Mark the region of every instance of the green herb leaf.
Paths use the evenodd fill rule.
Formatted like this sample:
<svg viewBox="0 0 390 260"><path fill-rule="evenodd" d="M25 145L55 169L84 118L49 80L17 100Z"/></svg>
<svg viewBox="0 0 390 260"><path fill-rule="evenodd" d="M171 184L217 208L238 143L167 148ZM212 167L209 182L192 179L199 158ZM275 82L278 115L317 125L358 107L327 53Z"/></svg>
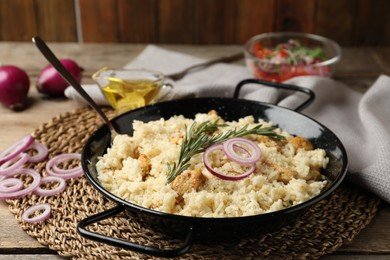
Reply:
<svg viewBox="0 0 390 260"><path fill-rule="evenodd" d="M198 125L195 121L189 129L181 146L178 162L173 163L173 165L167 165L168 171L167 183L171 183L175 178L190 167L189 161L193 155L204 152L209 147L214 144L223 142L233 137L241 137L253 134L269 136L283 141L285 138L274 131L275 127L270 127L262 128L261 124L257 125L249 130L247 125L246 125L240 129L233 129L224 133L214 134L221 127L226 127L227 125L218 123L219 119L213 122L206 121Z"/></svg>

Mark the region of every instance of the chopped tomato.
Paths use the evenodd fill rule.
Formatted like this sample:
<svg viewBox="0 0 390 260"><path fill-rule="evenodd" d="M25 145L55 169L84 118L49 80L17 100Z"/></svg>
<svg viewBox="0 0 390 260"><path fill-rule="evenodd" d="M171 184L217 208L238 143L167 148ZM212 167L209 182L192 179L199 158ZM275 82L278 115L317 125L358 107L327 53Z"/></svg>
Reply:
<svg viewBox="0 0 390 260"><path fill-rule="evenodd" d="M267 61L263 65L261 62L254 66L254 70L255 77L271 81L281 82L295 76L310 75L328 76L330 72L329 67L315 67L310 65L322 62L326 59L323 54L323 50L318 47L310 48L303 46L297 41L292 39L287 42L279 44L274 48L270 48L263 46L260 42L256 42L253 46L254 55L258 58Z"/></svg>

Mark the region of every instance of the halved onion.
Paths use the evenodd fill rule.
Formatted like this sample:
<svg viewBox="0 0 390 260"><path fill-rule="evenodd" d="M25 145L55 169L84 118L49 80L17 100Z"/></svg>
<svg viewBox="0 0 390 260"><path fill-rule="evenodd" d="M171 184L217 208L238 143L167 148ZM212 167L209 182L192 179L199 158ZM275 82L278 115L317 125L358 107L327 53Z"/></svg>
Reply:
<svg viewBox="0 0 390 260"><path fill-rule="evenodd" d="M51 213L51 209L50 204L44 203L45 204L40 204L29 207L27 210L26 209L22 215L22 220L28 223L34 223L43 221L49 218ZM43 211L42 213L34 217L30 217L36 212L38 212L39 211Z"/></svg>
<svg viewBox="0 0 390 260"><path fill-rule="evenodd" d="M248 170L242 174L238 175L229 175L216 170L212 166L209 160L209 155L213 152L217 150L223 150L224 152L224 145L222 144L215 144L206 149L206 150L203 155L203 161L206 169L212 174L222 179L226 180L235 181L240 180L247 177L253 173L256 167L256 164L254 163L251 165L245 165L246 167L250 166Z"/></svg>
<svg viewBox="0 0 390 260"><path fill-rule="evenodd" d="M66 182L63 178L55 176L46 176L41 179L41 184L35 189L34 193L39 196L51 196L59 193L65 190L66 186ZM56 188L50 189L45 189L41 188L41 185L48 182L56 182L59 184Z"/></svg>
<svg viewBox="0 0 390 260"><path fill-rule="evenodd" d="M2 152L0 154L0 165L14 158L18 155L23 152L34 142L34 138L30 135L28 135L19 140L8 148Z"/></svg>
<svg viewBox="0 0 390 260"><path fill-rule="evenodd" d="M261 151L258 145L254 142L248 139L244 138L232 138L223 143L223 148L225 153L228 158L238 163L246 165L250 165L255 163L260 159L261 155ZM245 150L247 152L243 153L238 153L237 150L242 150L236 148L241 148ZM245 156L242 155L245 154Z"/></svg>
<svg viewBox="0 0 390 260"><path fill-rule="evenodd" d="M41 181L41 175L37 172L35 170L22 168L20 169L16 169L13 171L6 174L5 173L5 177L13 176L19 174L25 174L30 175L33 179L32 183L29 184L26 188L12 192L0 192L0 199L13 199L22 197L28 194L33 191L40 185Z"/></svg>
<svg viewBox="0 0 390 260"><path fill-rule="evenodd" d="M61 154L54 157L49 160L46 165L46 170L48 174L47 175L60 177L64 179L69 179L79 177L83 175L83 171L81 165L78 166L74 168L67 170L61 169L57 166L61 163L71 160L76 159L80 160L81 159L81 155L77 153L68 153L66 154Z"/></svg>

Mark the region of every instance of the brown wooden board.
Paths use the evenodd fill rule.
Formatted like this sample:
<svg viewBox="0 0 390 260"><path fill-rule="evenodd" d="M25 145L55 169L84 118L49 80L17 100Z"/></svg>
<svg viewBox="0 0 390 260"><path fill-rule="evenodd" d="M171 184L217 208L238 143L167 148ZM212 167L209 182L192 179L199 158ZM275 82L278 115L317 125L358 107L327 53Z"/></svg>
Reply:
<svg viewBox="0 0 390 260"><path fill-rule="evenodd" d="M156 1L150 0L118 0L118 4L117 8L118 14L118 34L119 42L123 42L144 43L157 41L156 40L155 16L154 13Z"/></svg>
<svg viewBox="0 0 390 260"><path fill-rule="evenodd" d="M52 0L35 0L36 21L37 21L38 34L47 41L73 42L77 41L77 32L76 17L75 10L74 1Z"/></svg>
<svg viewBox="0 0 390 260"><path fill-rule="evenodd" d="M276 9L276 0L236 0L234 8L234 17L235 21L234 28L234 41L241 44L245 43L249 38L255 35L266 32L270 32L274 30L275 25Z"/></svg>
<svg viewBox="0 0 390 260"><path fill-rule="evenodd" d="M117 0L80 0L81 29L83 36L83 41L88 42L119 42L118 31L118 27Z"/></svg>

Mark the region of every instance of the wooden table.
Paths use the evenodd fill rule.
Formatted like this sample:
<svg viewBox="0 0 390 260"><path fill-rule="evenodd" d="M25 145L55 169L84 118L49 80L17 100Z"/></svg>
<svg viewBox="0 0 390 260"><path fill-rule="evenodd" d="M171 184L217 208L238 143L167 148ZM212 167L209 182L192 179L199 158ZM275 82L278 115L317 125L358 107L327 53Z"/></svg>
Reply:
<svg viewBox="0 0 390 260"><path fill-rule="evenodd" d="M5 42L0 43L1 63L19 66L27 71L31 79L31 86L29 94L29 107L23 111L17 113L0 106L1 123L0 132L0 152L23 136L31 132L43 123L47 122L53 117L64 112L72 111L81 106L64 98L56 99L45 97L38 93L34 86L39 71L48 63L31 43L13 43ZM346 83L359 91L364 92L375 80L381 74L390 75L390 47L384 48L343 48L343 57L339 65L335 78ZM100 68L107 65L121 67L133 59L138 53L142 51L145 45L116 44L76 44L72 43L58 44L49 44L55 53L62 58L74 58L85 69L83 83L91 82L90 75ZM362 259L390 259L390 204L382 203L379 211L373 220L354 240L351 244L343 246L331 255L322 258L326 259L344 259L346 255L358 257ZM64 259L54 252L39 243L24 232L18 224L13 215L8 210L5 202L0 200L0 259ZM181 45L165 45L164 47L186 53L203 58L214 58L241 50L239 46L203 46ZM238 63L244 64L242 60Z"/></svg>

